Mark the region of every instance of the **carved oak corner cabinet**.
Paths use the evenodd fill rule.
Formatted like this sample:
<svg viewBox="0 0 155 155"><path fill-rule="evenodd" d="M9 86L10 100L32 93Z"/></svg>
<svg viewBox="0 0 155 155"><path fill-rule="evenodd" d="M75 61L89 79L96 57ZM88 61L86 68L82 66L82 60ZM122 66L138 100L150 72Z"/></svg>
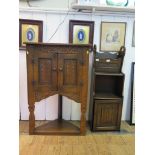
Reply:
<svg viewBox="0 0 155 155"><path fill-rule="evenodd" d="M86 115L88 83L89 54L92 50L92 46L88 44L88 45L59 44L44 43L26 43L27 59L27 67L28 89L28 95L29 113L30 111L29 120L29 134L68 134L66 135L79 134L84 135L86 131ZM35 117L34 112L35 106L35 102L55 94L59 94L59 98L58 119L50 122L38 127L35 127ZM69 122L62 119L62 95L68 97L81 104L81 112L80 129Z"/></svg>

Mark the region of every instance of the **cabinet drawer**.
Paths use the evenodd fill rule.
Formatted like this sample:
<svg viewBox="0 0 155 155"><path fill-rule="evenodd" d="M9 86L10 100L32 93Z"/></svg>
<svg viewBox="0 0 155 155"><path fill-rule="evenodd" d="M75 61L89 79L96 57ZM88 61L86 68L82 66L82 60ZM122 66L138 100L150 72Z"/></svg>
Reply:
<svg viewBox="0 0 155 155"><path fill-rule="evenodd" d="M121 119L122 103L122 99L117 99L115 100L94 100L94 112L93 129L94 131L111 130L119 130L120 126Z"/></svg>

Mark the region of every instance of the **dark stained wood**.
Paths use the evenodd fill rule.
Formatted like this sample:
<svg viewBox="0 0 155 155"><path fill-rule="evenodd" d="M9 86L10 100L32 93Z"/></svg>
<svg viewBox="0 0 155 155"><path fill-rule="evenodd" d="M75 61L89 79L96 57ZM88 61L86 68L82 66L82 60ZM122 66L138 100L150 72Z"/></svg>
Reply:
<svg viewBox="0 0 155 155"><path fill-rule="evenodd" d="M120 118L121 114L122 100L114 99L116 100L111 100L107 99L109 100L103 99L105 100L95 100L94 114L93 129L94 131L101 130L119 130L120 128Z"/></svg>
<svg viewBox="0 0 155 155"><path fill-rule="evenodd" d="M32 82L33 78L33 70L32 61L31 59L27 59L27 72L28 88L28 106L30 114L29 115L29 134L33 134L35 127L35 120L34 111L35 105L34 107L35 99L35 92L33 90L33 86ZM32 57L32 53L29 53L29 57Z"/></svg>
<svg viewBox="0 0 155 155"><path fill-rule="evenodd" d="M90 111L89 109L90 115L89 115L91 130L94 131L101 131L114 130L118 130L120 129L121 115L123 100L123 96L122 91L123 93L124 79L124 74L120 73L121 74L116 73L112 74L113 73L102 73L94 72L94 76L93 81L92 80L94 86L93 91L93 96L90 101Z"/></svg>
<svg viewBox="0 0 155 155"><path fill-rule="evenodd" d="M99 94L97 93L103 94L101 93L106 94L110 94L111 96L111 94L115 95L119 97L122 97L122 93L124 81L124 74L120 74L120 76L116 75L117 76L113 75L108 75L108 77L106 73L106 75L102 74L104 75L100 74L95 74L94 89L96 95L96 93Z"/></svg>
<svg viewBox="0 0 155 155"><path fill-rule="evenodd" d="M58 95L58 120L62 120L62 95Z"/></svg>
<svg viewBox="0 0 155 155"><path fill-rule="evenodd" d="M123 100L123 94L124 80L125 76L121 71L125 48L122 47L119 54L112 55L108 53L97 54L96 50L94 50L94 59L92 73L90 103L89 109L89 113L90 127L92 131L101 131L116 130L120 130L120 126L122 110ZM96 47L93 48L96 49Z"/></svg>
<svg viewBox="0 0 155 155"><path fill-rule="evenodd" d="M115 94L111 93L103 93L99 92L101 93L95 93L94 98L95 99L121 99L121 97Z"/></svg>
<svg viewBox="0 0 155 155"><path fill-rule="evenodd" d="M27 43L26 47L27 55L27 65L28 69L27 73L28 77L28 97L30 116L29 122L29 126L30 134L69 134L69 132L77 134L77 128L72 127L72 129L68 131L68 125L64 125L64 121L62 119L62 95L74 100L77 102L81 103L81 115L80 128L78 133L84 135L86 131L86 113L87 101L88 81L89 53L92 49L92 45L84 45L80 46L69 44L55 44L31 43ZM58 120L53 124L57 124L57 129L54 128L53 125L46 125L42 127L35 128L35 124L34 107L35 102L55 94L59 94L59 101ZM44 130L47 129L47 132ZM54 123L49 123L52 124Z"/></svg>
<svg viewBox="0 0 155 155"><path fill-rule="evenodd" d="M80 82L81 92L80 90L81 101L82 103L86 103L87 102L88 92L88 87L85 86L86 83L88 83L88 67L86 66L89 66L89 61L87 61L89 58L88 50L86 54L83 53L83 59L84 63L82 67L82 85ZM81 117L80 128L80 132L83 134L87 133L86 132L86 116L87 104L81 104Z"/></svg>
<svg viewBox="0 0 155 155"><path fill-rule="evenodd" d="M54 46L62 46L60 47L64 46L68 47L68 48L73 46L74 47L87 47L92 48L92 44L76 44L68 43L70 44L64 43L44 43L40 42L36 43L35 42L29 43L31 42L26 42L27 45L32 45L43 46L41 45L45 46L43 45L49 46L53 45Z"/></svg>
<svg viewBox="0 0 155 155"><path fill-rule="evenodd" d="M112 73L120 73L122 69L122 66L125 54L126 48L123 46L121 46L120 50L118 52L114 52L112 53L108 52L100 53L95 51L94 54L95 54L94 59L94 64L96 73L97 72Z"/></svg>
<svg viewBox="0 0 155 155"><path fill-rule="evenodd" d="M41 58L38 63L40 64L38 65L39 71L39 77L38 75L39 79L39 82L41 85L47 83L47 84L51 84L51 77L52 63L50 59Z"/></svg>
<svg viewBox="0 0 155 155"><path fill-rule="evenodd" d="M57 87L57 54L55 53L50 53L46 51L37 49L39 50L36 51L38 52L34 52L33 55L32 59L33 63L32 62L33 68L33 79L35 83L34 88L37 90L42 91L46 91L44 90L50 91L51 89L57 91L58 88Z"/></svg>
<svg viewBox="0 0 155 155"><path fill-rule="evenodd" d="M93 74L98 75L111 76L124 76L124 74L122 73L110 73L100 72L96 72Z"/></svg>
<svg viewBox="0 0 155 155"><path fill-rule="evenodd" d="M58 60L59 58L58 68L59 72L58 73L58 79L59 83L58 84L59 90L64 92L65 93L70 94L74 94L75 96L79 96L80 90L81 90L80 81L82 81L82 70L83 64L82 66L79 62L80 59L81 61L82 57L83 54L79 53L73 53L69 54L59 54Z"/></svg>

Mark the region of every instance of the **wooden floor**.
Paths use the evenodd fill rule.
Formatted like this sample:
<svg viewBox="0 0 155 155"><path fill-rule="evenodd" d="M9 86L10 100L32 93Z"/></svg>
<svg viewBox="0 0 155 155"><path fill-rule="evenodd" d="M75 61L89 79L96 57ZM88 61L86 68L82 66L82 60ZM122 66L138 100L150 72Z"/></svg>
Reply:
<svg viewBox="0 0 155 155"><path fill-rule="evenodd" d="M134 133L135 127L131 126L127 123L123 121L121 124L121 131L119 132L91 132L88 127L86 136L60 136L30 135L28 133L28 121L20 121L19 125L20 127L20 132L19 136L20 148L19 146L20 155L134 155L135 149L134 143L135 139L135 135ZM37 125L42 124L42 121L37 121L36 123Z"/></svg>

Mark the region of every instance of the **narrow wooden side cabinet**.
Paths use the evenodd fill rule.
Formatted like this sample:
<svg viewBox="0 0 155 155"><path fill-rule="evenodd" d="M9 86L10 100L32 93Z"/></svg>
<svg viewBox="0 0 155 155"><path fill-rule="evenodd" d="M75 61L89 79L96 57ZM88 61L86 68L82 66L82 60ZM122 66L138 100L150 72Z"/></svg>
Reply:
<svg viewBox="0 0 155 155"><path fill-rule="evenodd" d="M84 45L62 44L40 43L26 43L27 61L27 67L28 89L28 95L29 113L30 111L29 120L29 134L65 134L69 135L76 134L85 134L86 130L86 115L88 84L88 77L89 57L89 53L92 49L92 45ZM55 94L59 94L59 102L58 119L38 127L35 127L35 117L34 112L35 106L35 102L39 101L45 98ZM81 112L80 129L67 121L62 119L62 96L66 96L71 99L81 104Z"/></svg>
<svg viewBox="0 0 155 155"><path fill-rule="evenodd" d="M92 73L92 82L90 104L89 109L89 113L90 127L92 131L101 131L116 130L120 130L121 117L122 113L123 97L124 77L125 77L123 73L121 73L121 68L122 66L125 49L126 48L121 48L120 54L112 55L109 53L94 53L94 65Z"/></svg>

